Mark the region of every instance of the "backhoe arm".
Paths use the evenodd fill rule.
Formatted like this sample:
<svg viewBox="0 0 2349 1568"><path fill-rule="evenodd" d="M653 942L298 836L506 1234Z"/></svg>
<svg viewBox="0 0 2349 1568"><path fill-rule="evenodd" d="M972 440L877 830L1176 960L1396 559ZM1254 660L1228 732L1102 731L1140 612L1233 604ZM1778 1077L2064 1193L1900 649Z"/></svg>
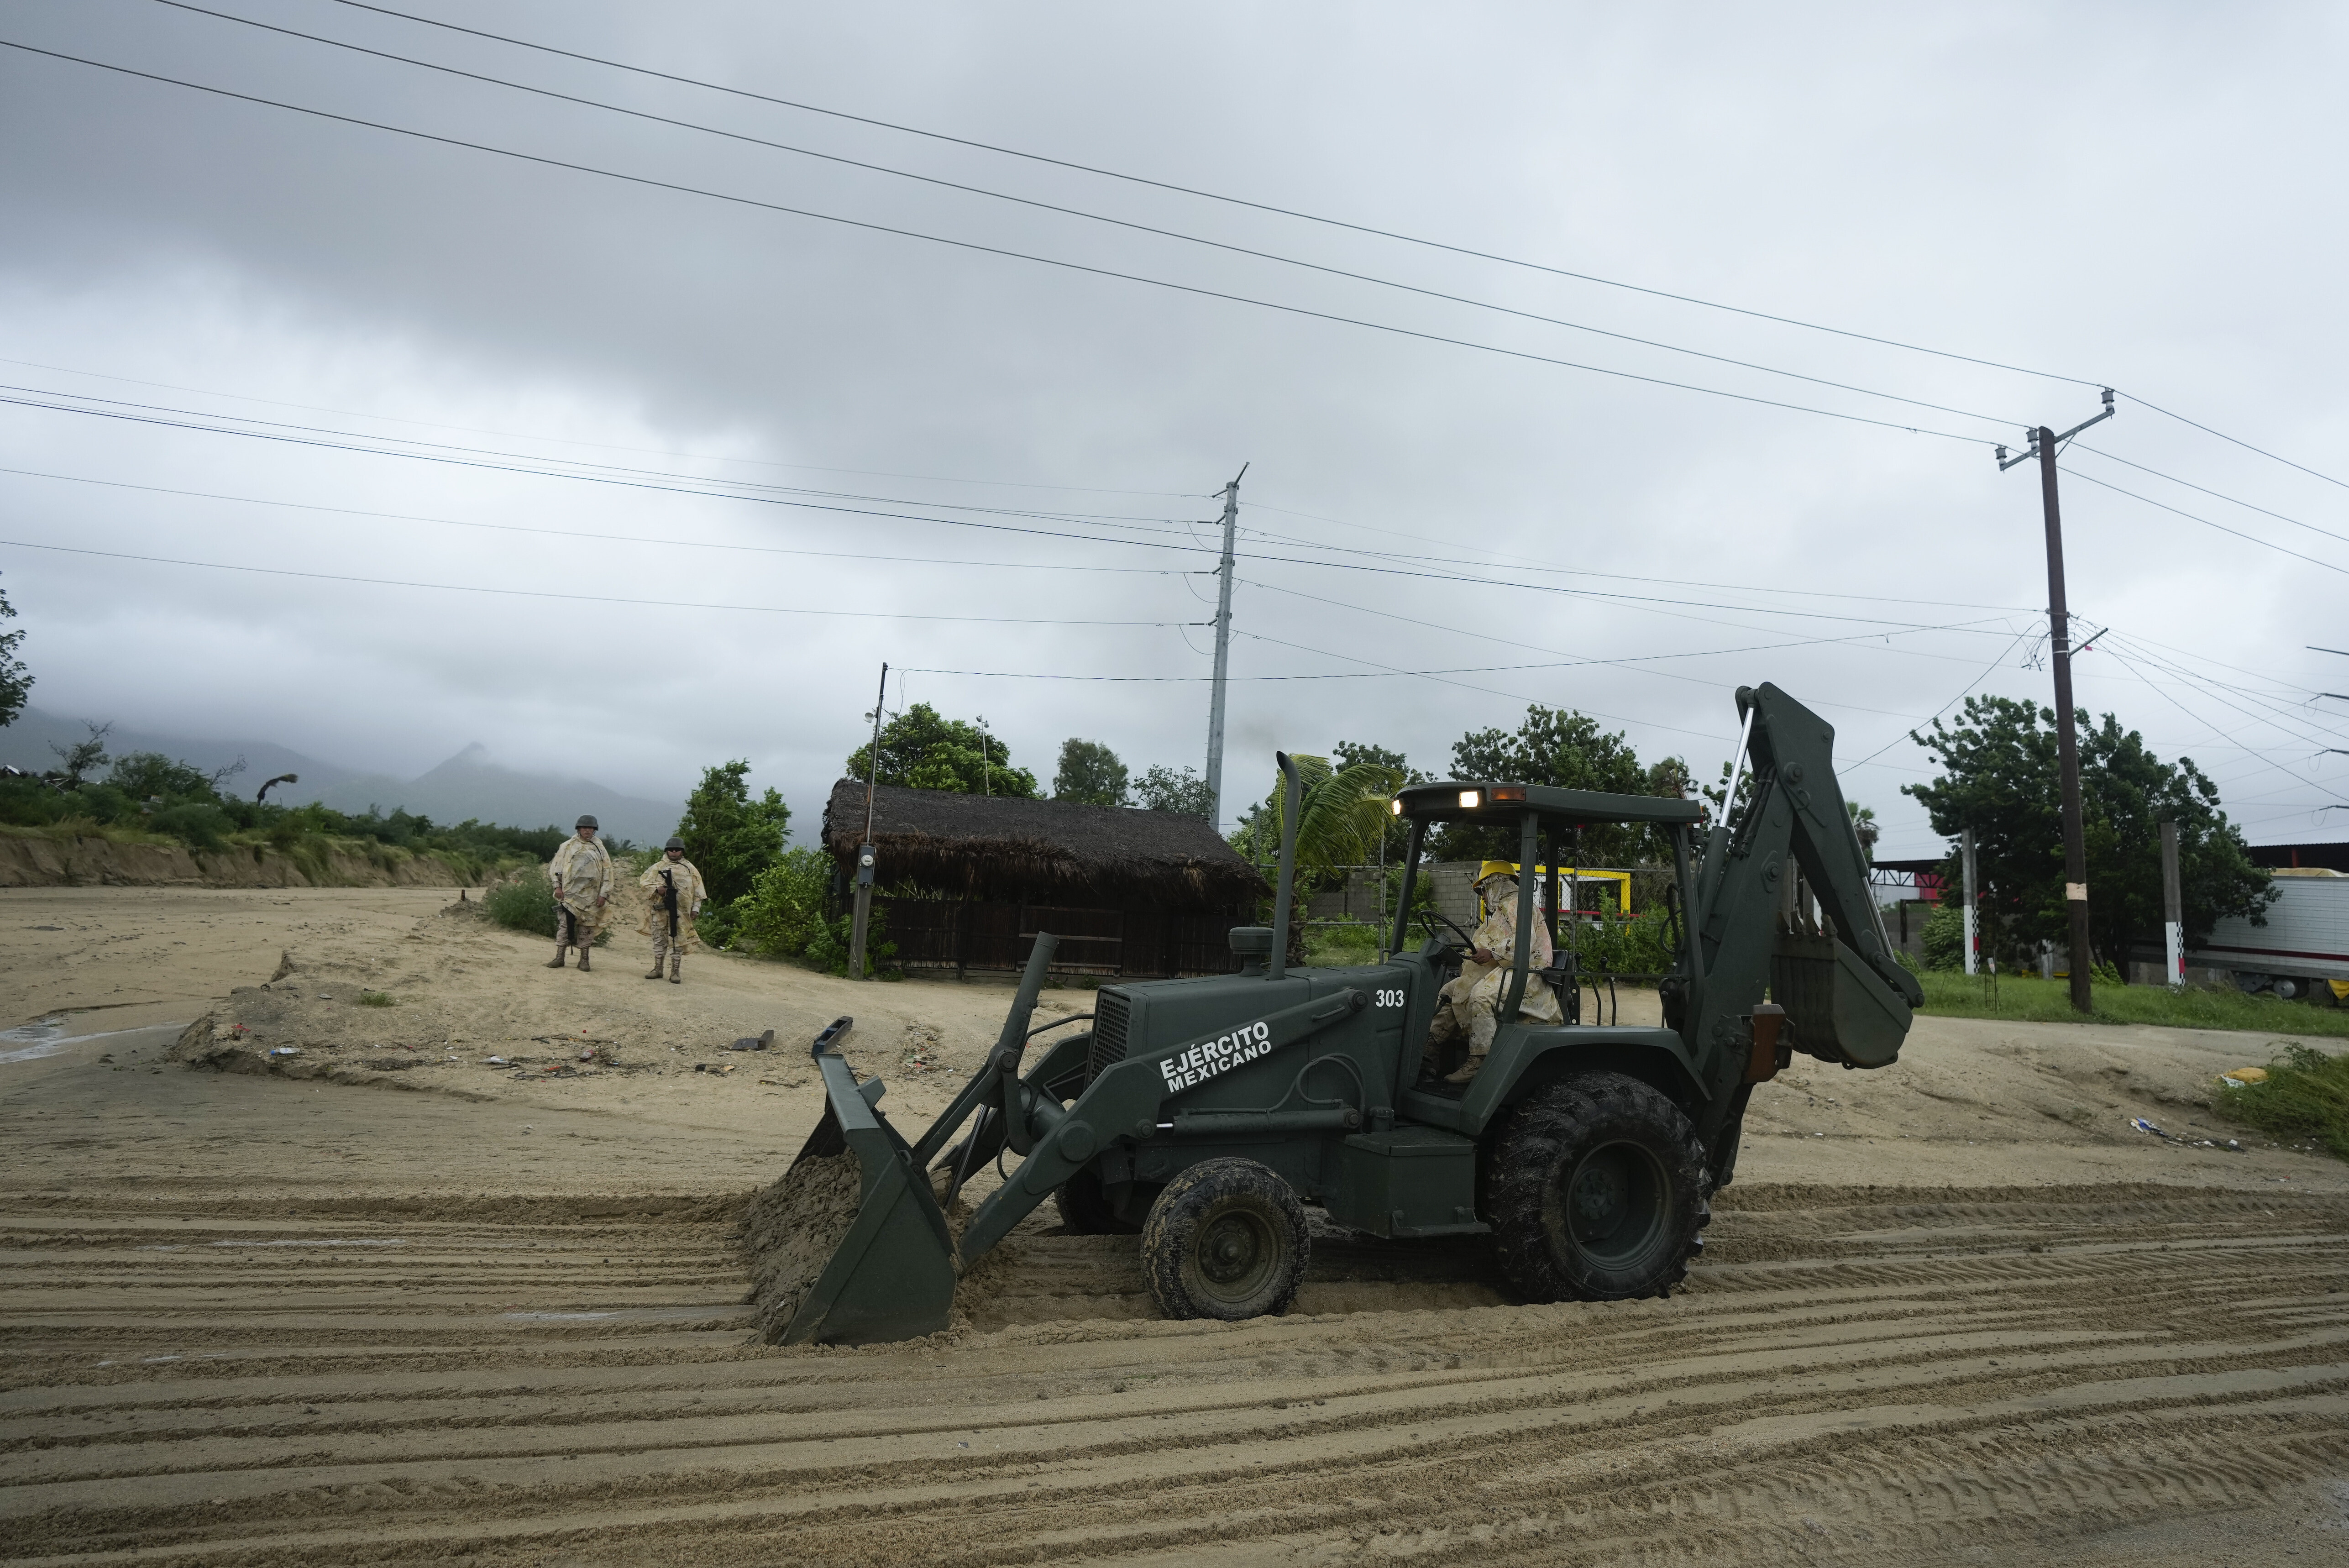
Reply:
<svg viewBox="0 0 2349 1568"><path fill-rule="evenodd" d="M1765 994L1787 1013L1793 1049L1853 1067L1881 1067L1895 1060L1922 993L1917 979L1897 962L1875 907L1867 863L1832 765L1833 727L1778 688L1767 683L1736 694L1746 724L1754 788L1732 827L1717 827L1709 834L1699 882L1694 937L1701 944L1702 977L1683 1027L1692 1058L1702 1062L1716 1104L1742 1109L1741 1086L1755 1080L1751 1016ZM1785 919L1788 880L1798 868L1824 918L1816 926Z"/></svg>

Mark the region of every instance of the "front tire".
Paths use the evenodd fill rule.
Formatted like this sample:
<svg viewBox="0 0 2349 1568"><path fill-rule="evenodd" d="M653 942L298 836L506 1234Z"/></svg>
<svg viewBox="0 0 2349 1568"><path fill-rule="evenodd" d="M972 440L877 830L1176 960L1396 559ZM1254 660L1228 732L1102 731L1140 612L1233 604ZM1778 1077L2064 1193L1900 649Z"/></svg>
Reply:
<svg viewBox="0 0 2349 1568"><path fill-rule="evenodd" d="M1147 1289L1168 1318L1237 1321L1286 1311L1297 1295L1309 1256L1309 1236L1302 1206L1287 1182L1275 1171L1253 1160L1225 1158L1202 1161L1174 1178L1154 1201L1143 1231L1142 1257Z"/></svg>
<svg viewBox="0 0 2349 1568"><path fill-rule="evenodd" d="M1620 1073L1591 1071L1542 1088L1517 1108L1493 1150L1488 1176L1488 1206L1502 1272L1530 1301L1607 1300L1668 1295L1702 1245L1702 1230L1710 1221L1705 1153L1684 1113L1655 1088Z"/></svg>

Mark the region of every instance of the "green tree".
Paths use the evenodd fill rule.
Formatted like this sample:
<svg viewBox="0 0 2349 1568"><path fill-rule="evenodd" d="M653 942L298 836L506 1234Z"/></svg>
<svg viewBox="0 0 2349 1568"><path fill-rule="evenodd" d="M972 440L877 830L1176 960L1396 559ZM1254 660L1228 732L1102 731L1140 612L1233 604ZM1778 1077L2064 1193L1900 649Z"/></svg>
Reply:
<svg viewBox="0 0 2349 1568"><path fill-rule="evenodd" d="M712 903L726 904L748 892L758 875L781 858L788 833L789 810L776 789L769 787L759 799L752 799L747 782L749 761L740 759L709 768L688 799L676 831L685 843L687 854L702 872Z"/></svg>
<svg viewBox="0 0 2349 1568"><path fill-rule="evenodd" d="M63 767L47 776L66 789L78 790L84 785L88 775L110 761L104 742L113 727L112 723L94 724L85 722L88 734L85 739L67 748L52 743L50 748L60 759Z"/></svg>
<svg viewBox="0 0 2349 1568"><path fill-rule="evenodd" d="M1329 758L1307 755L1292 755L1303 789L1298 824L1296 860L1298 885L1302 890L1321 884L1344 868L1373 862L1391 819L1390 801L1406 779L1404 769L1381 761L1361 761L1335 769ZM1235 847L1246 857L1266 865L1277 861L1284 827L1285 780L1276 774L1272 793L1250 810L1234 837Z"/></svg>
<svg viewBox="0 0 2349 1568"><path fill-rule="evenodd" d="M1033 772L1011 767L1006 744L967 722L945 718L927 704L917 704L885 722L880 733L880 761L877 782L918 789L1030 799L1040 797ZM852 753L843 765L846 776L860 780L867 779L873 751L869 743Z"/></svg>
<svg viewBox="0 0 2349 1568"><path fill-rule="evenodd" d="M1395 788L1432 781L1429 776L1409 767L1405 754L1373 744L1340 741L1332 749L1333 763L1340 770L1362 764L1377 765L1392 770L1398 781ZM1382 827L1385 858L1390 864L1399 862L1408 848L1409 824L1390 813ZM1378 859L1378 849L1374 840L1371 859Z"/></svg>
<svg viewBox="0 0 2349 1568"><path fill-rule="evenodd" d="M2263 911L2275 896L2268 872L2251 863L2240 832L2220 810L2219 789L2189 758L2165 763L2108 714L2097 724L2084 710L2077 717L2092 941L2097 955L2124 972L2131 945L2158 940L2163 917L2158 823L2178 824L2185 937L2189 947L2203 942L2221 917L2242 916L2264 924ZM1961 720L1910 736L1940 763L1942 774L1929 784L1902 787L1927 807L1935 831L1951 837L1971 827L1975 836L1978 875L2002 935L2027 944L2067 936L2059 763L2053 710L2013 698L1968 697Z"/></svg>
<svg viewBox="0 0 2349 1568"><path fill-rule="evenodd" d="M1875 846L1879 837L1879 830L1873 809L1847 799L1847 807L1855 832L1868 863L1872 865Z"/></svg>
<svg viewBox="0 0 2349 1568"><path fill-rule="evenodd" d="M1154 764L1131 786L1133 802L1141 809L1175 812L1206 819L1214 808L1208 783L1189 767L1176 769Z"/></svg>
<svg viewBox="0 0 2349 1568"><path fill-rule="evenodd" d="M1053 798L1110 807L1125 806L1128 790L1128 769L1110 748L1100 742L1071 738L1063 742L1052 787Z"/></svg>
<svg viewBox="0 0 2349 1568"><path fill-rule="evenodd" d="M0 634L0 728L7 726L22 712L34 679L24 662L15 655L26 633L20 628ZM15 619L17 614L4 592L0 592L0 622Z"/></svg>
<svg viewBox="0 0 2349 1568"><path fill-rule="evenodd" d="M1678 758L1659 764L1652 776L1620 732L1606 733L1589 715L1532 705L1516 732L1489 728L1466 734L1453 748L1454 778L1465 781L1503 781L1627 794L1684 793L1689 772ZM1594 824L1584 830L1578 857L1589 864L1629 864L1661 851L1649 829L1633 825ZM1515 825L1486 828L1454 822L1436 834L1436 851L1446 859L1516 858L1519 847Z"/></svg>

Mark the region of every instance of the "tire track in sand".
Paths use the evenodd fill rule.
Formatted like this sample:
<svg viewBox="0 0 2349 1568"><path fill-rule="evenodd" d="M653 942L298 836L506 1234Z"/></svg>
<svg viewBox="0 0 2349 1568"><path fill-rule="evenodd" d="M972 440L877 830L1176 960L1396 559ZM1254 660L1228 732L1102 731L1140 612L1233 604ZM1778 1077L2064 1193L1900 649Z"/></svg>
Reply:
<svg viewBox="0 0 2349 1568"><path fill-rule="evenodd" d="M1479 1247L1323 1243L1299 1313L1246 1325L1165 1324L1137 1314L1131 1240L1020 1233L1018 1259L957 1335L867 1350L780 1350L753 1344L731 1224L687 1214L594 1219L544 1202L495 1215L340 1210L330 1216L53 1208L7 1221L0 1257L0 1560L43 1563L403 1563L480 1554L503 1561L980 1564L1098 1560L1339 1561L1912 1562L1976 1549L2040 1558L2132 1528L2299 1511L2349 1472L2349 1210L2323 1198L2137 1188L1951 1193L1733 1190L1691 1288L1669 1302L1524 1307L1503 1295Z"/></svg>

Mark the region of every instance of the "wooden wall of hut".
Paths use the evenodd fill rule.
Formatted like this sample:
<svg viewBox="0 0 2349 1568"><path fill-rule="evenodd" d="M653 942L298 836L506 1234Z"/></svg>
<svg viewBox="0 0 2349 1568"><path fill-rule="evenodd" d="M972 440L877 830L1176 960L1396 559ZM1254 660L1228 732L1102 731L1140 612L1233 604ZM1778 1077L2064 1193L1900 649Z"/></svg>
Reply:
<svg viewBox="0 0 2349 1568"><path fill-rule="evenodd" d="M1226 974L1237 969L1227 936L1232 926L1247 923L1255 912L1245 905L1206 912L1147 908L1103 909L999 902L882 897L875 903L886 911L886 939L896 945L895 964L910 972L1013 973L1024 967L1038 932L1049 931L1060 938L1053 971L1115 978L1143 978Z"/></svg>

